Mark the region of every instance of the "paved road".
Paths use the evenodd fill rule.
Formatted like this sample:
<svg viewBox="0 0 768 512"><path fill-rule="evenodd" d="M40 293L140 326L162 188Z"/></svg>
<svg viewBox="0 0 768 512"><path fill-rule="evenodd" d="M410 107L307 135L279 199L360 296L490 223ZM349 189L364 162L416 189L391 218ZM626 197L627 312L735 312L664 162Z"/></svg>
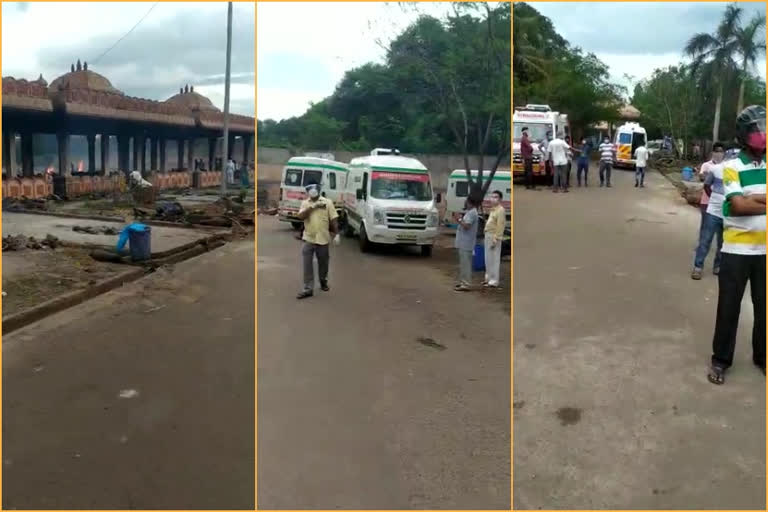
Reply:
<svg viewBox="0 0 768 512"><path fill-rule="evenodd" d="M515 188L514 235L514 506L526 509L762 509L766 504L765 379L751 363L751 304L748 297L743 308L735 365L724 387L714 387L706 379L716 304L717 282L711 273L698 283L689 278L699 219L698 210L682 204L671 186L658 174L649 175L646 189L634 189L630 172L617 171L613 189L575 189L566 196Z"/></svg>
<svg viewBox="0 0 768 512"><path fill-rule="evenodd" d="M251 509L254 505L254 249L253 242L237 242L160 272L3 337L3 509Z"/></svg>
<svg viewBox="0 0 768 512"><path fill-rule="evenodd" d="M510 319L507 306L478 294L453 293L451 277L441 269L438 252L434 261L397 253L361 255L351 239L332 251L331 292L299 303L294 297L299 287L299 244L288 229L271 218L259 217L258 258L258 507L265 509L508 509L510 505ZM431 338L447 348L442 350L418 343L418 337Z"/></svg>

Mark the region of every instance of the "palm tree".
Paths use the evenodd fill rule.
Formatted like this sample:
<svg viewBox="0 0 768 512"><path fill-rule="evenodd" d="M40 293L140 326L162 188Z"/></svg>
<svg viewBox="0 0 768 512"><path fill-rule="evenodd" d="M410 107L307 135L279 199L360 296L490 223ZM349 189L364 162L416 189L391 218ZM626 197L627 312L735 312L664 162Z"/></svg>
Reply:
<svg viewBox="0 0 768 512"><path fill-rule="evenodd" d="M689 40L684 49L685 53L693 59L692 69L694 73L706 64L712 72L712 76L715 77L717 91L713 129L713 142L718 140L724 81L728 71L734 64L734 57L739 51L737 39L737 34L740 30L739 23L743 9L733 4L727 6L724 15L714 35L707 33L697 33Z"/></svg>
<svg viewBox="0 0 768 512"><path fill-rule="evenodd" d="M741 57L741 67L742 77L740 85L737 106L736 117L742 111L744 102L745 85L748 78L750 69L753 68L760 54L765 52L766 47L766 43L764 39L755 40L762 33L766 22L765 14L757 13L745 26L738 29L735 36L738 50Z"/></svg>

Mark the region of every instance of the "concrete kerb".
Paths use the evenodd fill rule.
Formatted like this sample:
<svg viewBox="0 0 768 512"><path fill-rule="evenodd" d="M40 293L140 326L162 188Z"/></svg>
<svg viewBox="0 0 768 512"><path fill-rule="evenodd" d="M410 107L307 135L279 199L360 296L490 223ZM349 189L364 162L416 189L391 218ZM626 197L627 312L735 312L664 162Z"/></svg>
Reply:
<svg viewBox="0 0 768 512"><path fill-rule="evenodd" d="M2 318L2 330L5 335L51 315L82 303L88 300L152 273L160 266L178 263L224 246L231 236L227 234L217 234L188 244L155 254L151 260L145 262L127 263L133 267L114 276L103 280L89 287L54 298L26 310L6 316ZM68 242L60 242L61 247L67 247L85 249L112 249L94 244L79 244Z"/></svg>

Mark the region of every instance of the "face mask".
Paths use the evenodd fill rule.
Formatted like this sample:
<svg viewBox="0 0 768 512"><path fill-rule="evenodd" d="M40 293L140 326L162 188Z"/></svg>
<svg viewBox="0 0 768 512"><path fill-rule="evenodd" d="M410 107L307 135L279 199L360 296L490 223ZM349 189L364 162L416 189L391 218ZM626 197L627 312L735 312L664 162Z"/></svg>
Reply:
<svg viewBox="0 0 768 512"><path fill-rule="evenodd" d="M309 197L313 199L317 198L319 195L319 193L317 189L315 188L313 188L308 191L308 193Z"/></svg>
<svg viewBox="0 0 768 512"><path fill-rule="evenodd" d="M499 203L499 199L495 196L492 196L490 199L490 203L495 206L496 205Z"/></svg>
<svg viewBox="0 0 768 512"><path fill-rule="evenodd" d="M713 152L712 155L712 161L715 163L719 163L723 161L724 157L724 153L722 152Z"/></svg>
<svg viewBox="0 0 768 512"><path fill-rule="evenodd" d="M758 152L765 152L766 146L766 132L754 132L747 135L746 143L753 151Z"/></svg>

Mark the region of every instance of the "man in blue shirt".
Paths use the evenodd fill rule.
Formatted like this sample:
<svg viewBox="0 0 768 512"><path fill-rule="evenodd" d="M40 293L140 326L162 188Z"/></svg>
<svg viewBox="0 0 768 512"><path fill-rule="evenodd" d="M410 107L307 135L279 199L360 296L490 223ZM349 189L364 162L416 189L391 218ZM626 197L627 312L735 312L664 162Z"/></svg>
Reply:
<svg viewBox="0 0 768 512"><path fill-rule="evenodd" d="M473 251L477 242L477 236L479 216L477 208L478 202L472 193L466 202L466 211L463 216L459 219L455 241L455 247L457 250L459 258L459 271L458 282L455 287L455 291L469 291L471 286L472 274L472 257Z"/></svg>
<svg viewBox="0 0 768 512"><path fill-rule="evenodd" d="M582 137L580 149L579 150L579 155L577 163L577 186L581 186L582 179L581 178L583 171L584 181L584 186L587 187L588 183L589 156L591 151L591 145Z"/></svg>

